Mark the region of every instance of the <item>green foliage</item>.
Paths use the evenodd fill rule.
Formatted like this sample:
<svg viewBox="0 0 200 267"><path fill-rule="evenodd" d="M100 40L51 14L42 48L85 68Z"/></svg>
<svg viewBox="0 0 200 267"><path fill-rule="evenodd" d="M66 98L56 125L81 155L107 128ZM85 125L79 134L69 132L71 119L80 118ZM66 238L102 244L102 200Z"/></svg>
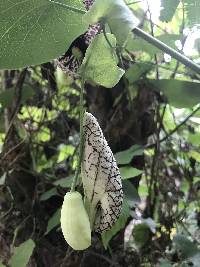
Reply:
<svg viewBox="0 0 200 267"><path fill-rule="evenodd" d="M123 0L96 0L91 9L87 12L85 16L85 20L91 25L96 23L100 21L101 23L108 24L110 28L112 33L115 35L117 40L120 45L123 45L127 38L129 33L133 28L137 26L138 22L137 18L135 17L131 11L126 5Z"/></svg>
<svg viewBox="0 0 200 267"><path fill-rule="evenodd" d="M101 85L107 88L111 88L117 84L124 73L124 70L123 70L117 66L117 59L115 50L108 45L110 43L112 47L116 47L116 40L114 36L110 34L106 35L109 41L108 43L103 34L98 34L95 38L87 50L83 63L82 67L82 71L84 79L95 82L96 84Z"/></svg>
<svg viewBox="0 0 200 267"><path fill-rule="evenodd" d="M161 51L161 50L144 40L140 38L137 37L133 39L131 35L128 39L126 46L126 48L130 51L140 51L145 52L152 56L157 53L160 53ZM180 35L174 34L165 34L167 33L156 36L157 39L163 42L176 50L175 41L180 39L181 37Z"/></svg>
<svg viewBox="0 0 200 267"><path fill-rule="evenodd" d="M122 179L127 179L135 177L142 174L144 172L140 170L139 169L128 166L125 166L120 168L120 173L122 177Z"/></svg>
<svg viewBox="0 0 200 267"><path fill-rule="evenodd" d="M163 92L164 95L167 96L169 103L174 106L178 108L190 108L199 103L200 93L200 83L195 82L176 80L172 79L166 80L168 79L164 79L160 80L149 80L149 82L153 85L153 89Z"/></svg>
<svg viewBox="0 0 200 267"><path fill-rule="evenodd" d="M47 234L53 229L56 227L58 227L60 224L61 208L59 208L52 216L49 220L47 225L47 229L45 234Z"/></svg>
<svg viewBox="0 0 200 267"><path fill-rule="evenodd" d="M185 236L180 234L178 234L174 237L173 241L176 247L181 251L181 256L182 254L183 259L191 258L192 257L198 253L200 253L200 251L195 243L191 241Z"/></svg>
<svg viewBox="0 0 200 267"><path fill-rule="evenodd" d="M195 24L199 25L200 23L200 15L199 17L200 11L200 2L197 0L184 0L184 7L185 7L188 18L189 24L191 26L195 25Z"/></svg>
<svg viewBox="0 0 200 267"><path fill-rule="evenodd" d="M16 247L15 246L13 255L9 261L9 266L12 267L26 267L33 252L35 245L34 241L31 239L29 239L27 240L21 244L20 245L19 247Z"/></svg>
<svg viewBox="0 0 200 267"><path fill-rule="evenodd" d="M123 180L123 191L126 197L126 201L127 200L130 207L133 207L140 202L140 198L136 189L131 182L127 180Z"/></svg>
<svg viewBox="0 0 200 267"><path fill-rule="evenodd" d="M20 2L16 0L12 1L2 0L0 4L0 15L1 19L0 36L0 69L11 69L44 63L57 57L64 53L74 39L86 30L86 25L83 23L82 18L79 13L69 10L72 8L83 9L83 6L79 0L63 0L62 3L68 5L69 8L57 5L47 0L34 0L22 1Z"/></svg>
<svg viewBox="0 0 200 267"><path fill-rule="evenodd" d="M14 98L15 100L16 94L16 89L14 88L9 88L11 89L7 89L7 90L0 93L0 103L2 106L2 108L10 107L12 105ZM34 90L29 86L24 86L21 91L21 102L19 103L23 103L34 95Z"/></svg>
<svg viewBox="0 0 200 267"><path fill-rule="evenodd" d="M83 63L75 80L50 63L36 67L29 67L21 93L21 102L14 106L21 70L14 72L1 71L0 76L3 90L0 94L0 152L0 160L0 231L5 228L10 243L10 229L15 229L14 238L19 245L31 233L35 242L30 239L14 249L14 253L10 261L0 257L2 262L11 267L22 267L27 265L36 243L38 262L43 254L43 243L60 250L60 255L64 255L66 248L58 237L60 221L60 207L64 194L71 186L78 158L77 152L79 141L79 99L81 79L87 82L84 103L88 111L92 111L103 125L103 132L107 135L110 147L116 151L115 156L121 172L124 197L124 201L121 215L113 227L102 235L102 241L105 248L111 247L106 257L116 258L116 266L120 261L122 244L114 244L117 252L113 249L114 238L132 226L130 233L131 238L124 247L130 246L128 250L134 257L134 265L168 267L199 266L200 259L199 216L200 155L200 112L191 115L192 108L200 103L200 77L198 73L191 72L173 59L166 60L166 55L159 49L144 40L128 33L139 23L132 13L137 14L141 22L141 28L169 46L177 50L177 40L187 47L182 52L188 51L189 36L186 40L185 29L199 23L199 1L191 0L184 0L184 22L183 17L182 3L178 6L180 1L162 0L161 21L151 21L139 1L128 1L133 11L128 8L123 0L97 0L85 16L82 1L62 0L56 2L45 0L9 1L1 0L0 7L0 68L16 68L43 63L59 56L67 50L75 38L86 31L87 25L101 22L102 31L92 40L88 48L82 44L83 39L79 39L72 49L80 60L79 47L84 57ZM198 61L199 41L197 37L196 42L196 52L189 48L190 59ZM84 192L80 176L76 187L79 192ZM102 246L95 243L95 250L101 247L100 253L103 257ZM20 222L20 231L17 235L16 223ZM27 219L26 204L31 209ZM10 89L4 87L11 82ZM30 227L29 219L34 222ZM129 94L134 87L134 94ZM64 260L59 258L59 265ZM28 179L20 181L24 176ZM36 263L42 266L43 262ZM108 90L101 87L112 88Z"/></svg>
<svg viewBox="0 0 200 267"><path fill-rule="evenodd" d="M102 241L105 248L106 249L108 248L109 242L119 231L125 227L127 220L129 216L129 211L130 211L128 203L126 199L126 197L123 201L122 209L121 214L117 221L112 227L111 229L102 233L101 238L102 236Z"/></svg>
<svg viewBox="0 0 200 267"><path fill-rule="evenodd" d="M133 158L135 156L139 156L143 154L143 148L141 146L137 145L134 145L129 148L129 149L121 151L115 154L115 158L118 164L129 164Z"/></svg>
<svg viewBox="0 0 200 267"><path fill-rule="evenodd" d="M169 22L173 17L178 6L180 2L180 0L161 0L161 7L162 7L160 16L160 20L163 21Z"/></svg>
<svg viewBox="0 0 200 267"><path fill-rule="evenodd" d="M152 69L152 65L147 63L137 63L133 65L126 71L126 78L128 79L129 83L133 83L135 82L147 74L147 72L148 72Z"/></svg>

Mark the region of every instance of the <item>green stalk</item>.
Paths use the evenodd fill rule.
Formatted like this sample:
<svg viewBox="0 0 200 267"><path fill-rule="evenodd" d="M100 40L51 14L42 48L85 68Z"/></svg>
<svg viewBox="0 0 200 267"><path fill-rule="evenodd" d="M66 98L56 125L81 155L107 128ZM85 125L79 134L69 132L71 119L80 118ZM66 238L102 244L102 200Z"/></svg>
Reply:
<svg viewBox="0 0 200 267"><path fill-rule="evenodd" d="M78 162L74 178L72 183L71 190L69 191L74 192L75 190L75 189L78 179L79 174L81 170L81 165L83 156L84 148L84 138L83 127L84 109L83 97L84 89L84 78L82 78L81 83L80 101L80 136L79 151L79 155Z"/></svg>
<svg viewBox="0 0 200 267"><path fill-rule="evenodd" d="M191 69L197 73L200 74L200 66L185 56L181 54L175 50L165 44L152 36L151 35L136 27L137 28L134 28L132 32L138 36L145 40L149 43L158 48L164 52L168 54L183 64L187 67Z"/></svg>

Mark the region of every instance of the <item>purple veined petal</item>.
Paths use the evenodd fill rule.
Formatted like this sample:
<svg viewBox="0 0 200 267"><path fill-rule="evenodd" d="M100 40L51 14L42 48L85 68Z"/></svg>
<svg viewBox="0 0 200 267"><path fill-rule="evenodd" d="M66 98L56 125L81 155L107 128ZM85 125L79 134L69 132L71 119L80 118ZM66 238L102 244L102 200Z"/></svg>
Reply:
<svg viewBox="0 0 200 267"><path fill-rule="evenodd" d="M60 56L59 58L55 60L56 65L60 68L61 68L63 72L70 76L75 78L77 76L76 74L78 69L81 65L87 48L96 35L99 33L100 29L100 25L98 22L97 24L89 26L88 30L82 35L73 41L71 45L64 55ZM94 0L83 0L83 5L84 3L86 9L87 11L91 7L94 2ZM80 53L82 53L82 57L77 58L73 53L73 48L80 50Z"/></svg>

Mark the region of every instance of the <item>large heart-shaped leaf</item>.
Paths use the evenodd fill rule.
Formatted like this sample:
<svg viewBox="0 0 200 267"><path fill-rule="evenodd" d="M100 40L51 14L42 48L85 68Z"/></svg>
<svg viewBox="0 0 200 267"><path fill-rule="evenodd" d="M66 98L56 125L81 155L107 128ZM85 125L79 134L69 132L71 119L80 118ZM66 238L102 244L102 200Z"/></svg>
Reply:
<svg viewBox="0 0 200 267"><path fill-rule="evenodd" d="M163 94L167 97L170 104L178 108L190 108L199 103L200 103L200 83L187 81L177 80L171 79L153 80L153 79L148 81L152 84L152 88L159 91L163 92Z"/></svg>
<svg viewBox="0 0 200 267"><path fill-rule="evenodd" d="M82 21L82 17L81 12L84 13L84 8L80 0L63 0L59 2L68 6L56 4L47 0L14 0L10 1L6 0L0 0L0 69L12 69L46 62L57 57L67 50L74 39L86 30L86 25ZM82 10L79 14L78 10Z"/></svg>

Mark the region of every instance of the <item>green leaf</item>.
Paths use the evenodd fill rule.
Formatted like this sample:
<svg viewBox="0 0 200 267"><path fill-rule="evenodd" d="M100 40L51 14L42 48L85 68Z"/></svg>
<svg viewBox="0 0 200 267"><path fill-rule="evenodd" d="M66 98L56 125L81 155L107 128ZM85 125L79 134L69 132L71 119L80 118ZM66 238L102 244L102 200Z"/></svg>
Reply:
<svg viewBox="0 0 200 267"><path fill-rule="evenodd" d="M179 80L169 79L155 80L151 79L153 80L148 80L152 85L152 89L163 92L163 94L167 97L170 104L178 108L190 108L199 103L200 101L200 83Z"/></svg>
<svg viewBox="0 0 200 267"><path fill-rule="evenodd" d="M144 246L150 238L150 231L148 225L147 225L143 223L139 224L136 224L133 230L132 235L133 233L134 242L136 245L136 246L140 248Z"/></svg>
<svg viewBox="0 0 200 267"><path fill-rule="evenodd" d="M59 153L57 162L61 162L65 160L70 156L73 156L75 148L74 146L70 145L61 144L60 146L59 144Z"/></svg>
<svg viewBox="0 0 200 267"><path fill-rule="evenodd" d="M130 51L140 51L145 52L152 56L157 53L163 53L161 50L154 46L150 44L146 41L140 38L133 38L131 35L128 39L126 46L126 48ZM163 34L155 37L157 38L157 39L163 42L167 45L175 49L176 49L175 41L180 39L181 37L180 35L174 34Z"/></svg>
<svg viewBox="0 0 200 267"><path fill-rule="evenodd" d="M194 150L191 150L188 152L188 156L194 159L198 162L200 162L200 153Z"/></svg>
<svg viewBox="0 0 200 267"><path fill-rule="evenodd" d="M84 9L83 4L78 0L62 0L61 3L68 5L68 7L65 7L46 0L28 0L24 1L14 0L10 1L4 0L0 0L0 7L0 69L11 69L44 63L57 57L64 53L69 47L73 40L85 31L87 27L83 22L80 13L70 10L71 9Z"/></svg>
<svg viewBox="0 0 200 267"><path fill-rule="evenodd" d="M40 197L40 201L45 201L52 197L53 196L58 195L57 189L55 188L53 188L43 193Z"/></svg>
<svg viewBox="0 0 200 267"><path fill-rule="evenodd" d="M15 247L14 249L14 253L10 260L9 261L9 266L12 267L26 267L33 252L35 245L34 241L31 239L29 239L27 240L21 244L20 245L19 247Z"/></svg>
<svg viewBox="0 0 200 267"><path fill-rule="evenodd" d="M73 180L73 176L68 176L70 177L63 178L58 180L53 183L54 185L59 186L66 188L70 188Z"/></svg>
<svg viewBox="0 0 200 267"><path fill-rule="evenodd" d="M138 145L134 145L132 146L128 149L123 151L118 152L115 154L115 158L118 164L129 164L133 158L133 157L137 156L141 156L143 154L143 150L142 146Z"/></svg>
<svg viewBox="0 0 200 267"><path fill-rule="evenodd" d="M122 177L122 179L125 179L123 180L135 177L143 173L143 171L136 168L130 167L131 166L127 166L119 168L120 169L120 173Z"/></svg>
<svg viewBox="0 0 200 267"><path fill-rule="evenodd" d="M127 220L129 216L129 212L130 212L129 206L127 201L126 198L124 198L121 212L120 216L116 222L112 227L111 229L102 233L101 238L102 236L102 241L105 248L106 249L107 249L109 242L119 231L125 227Z"/></svg>
<svg viewBox="0 0 200 267"><path fill-rule="evenodd" d="M14 88L10 88L0 93L0 103L4 109L11 106L15 97L16 97L15 93L16 89ZM21 103L23 103L34 95L34 89L29 86L25 86L22 88L21 95Z"/></svg>
<svg viewBox="0 0 200 267"><path fill-rule="evenodd" d="M163 21L167 22L171 21L171 20L173 17L177 8L179 3L180 3L180 0L161 0L161 7L160 20Z"/></svg>
<svg viewBox="0 0 200 267"><path fill-rule="evenodd" d="M53 215L49 220L48 222L47 229L45 234L48 234L52 229L56 227L60 224L61 208L59 208Z"/></svg>
<svg viewBox="0 0 200 267"><path fill-rule="evenodd" d="M199 146L200 144L200 133L199 132L194 134L189 134L188 139L188 143L189 141L192 145L196 146Z"/></svg>
<svg viewBox="0 0 200 267"><path fill-rule="evenodd" d="M183 259L188 259L186 258L192 257L196 254L200 252L198 249L197 245L195 244L191 241L185 236L180 234L178 234L174 237L173 241L175 244L175 245L181 252Z"/></svg>
<svg viewBox="0 0 200 267"><path fill-rule="evenodd" d="M130 66L128 70L126 71L126 75L125 73L127 80L128 78L129 83L133 83L138 80L148 72L152 69L152 65L147 63L135 63L134 65Z"/></svg>
<svg viewBox="0 0 200 267"><path fill-rule="evenodd" d="M199 17L200 11L200 1L198 0L184 0L184 5L187 15L190 27L194 27L195 24L200 24L200 15Z"/></svg>
<svg viewBox="0 0 200 267"><path fill-rule="evenodd" d="M124 73L124 70L120 69L117 65L117 58L115 52L115 50L110 47L105 38L103 34L98 34L94 39L88 48L82 65L81 70L86 80L95 82L96 84L101 85L107 88L111 88L116 85ZM108 39L112 46L116 46L116 40L113 34L108 34Z"/></svg>
<svg viewBox="0 0 200 267"><path fill-rule="evenodd" d="M4 264L0 263L0 267L6 267Z"/></svg>
<svg viewBox="0 0 200 267"><path fill-rule="evenodd" d="M126 197L126 201L127 200L130 207L135 207L136 205L136 204L140 203L140 198L136 189L131 182L127 180L123 180L122 183L123 187L123 191Z"/></svg>
<svg viewBox="0 0 200 267"><path fill-rule="evenodd" d="M127 38L131 30L138 25L139 21L138 20L133 14L132 12L127 6L123 0L96 0L90 10L86 13L84 17L88 24L94 24L99 21L104 23L108 23L112 33L116 36L117 40L120 45L123 45Z"/></svg>
<svg viewBox="0 0 200 267"><path fill-rule="evenodd" d="M160 265L158 266L163 267L172 267L172 265L169 260L164 259L160 259Z"/></svg>

